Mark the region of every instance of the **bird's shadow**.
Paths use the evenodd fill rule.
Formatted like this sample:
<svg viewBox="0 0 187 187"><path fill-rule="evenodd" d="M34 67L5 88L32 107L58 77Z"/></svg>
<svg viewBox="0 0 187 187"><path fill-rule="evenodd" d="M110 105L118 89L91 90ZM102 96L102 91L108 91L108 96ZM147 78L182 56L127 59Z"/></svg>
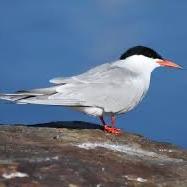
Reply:
<svg viewBox="0 0 187 187"><path fill-rule="evenodd" d="M41 123L39 124L25 125L28 127L42 127L55 128L59 128L76 129L98 129L102 130L103 128L103 126L97 124L81 121L58 121L56 122Z"/></svg>

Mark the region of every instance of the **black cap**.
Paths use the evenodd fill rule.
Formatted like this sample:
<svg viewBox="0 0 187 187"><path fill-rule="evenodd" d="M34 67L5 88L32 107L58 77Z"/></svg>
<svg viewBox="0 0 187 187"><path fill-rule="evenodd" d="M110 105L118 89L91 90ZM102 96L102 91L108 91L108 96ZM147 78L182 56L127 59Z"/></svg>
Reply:
<svg viewBox="0 0 187 187"><path fill-rule="evenodd" d="M143 55L147 57L149 57L155 59L163 59L162 56L157 53L157 52L150 48L142 46L137 46L133 47L127 50L125 53L121 55L120 60L123 60L127 58L128 57L135 55Z"/></svg>

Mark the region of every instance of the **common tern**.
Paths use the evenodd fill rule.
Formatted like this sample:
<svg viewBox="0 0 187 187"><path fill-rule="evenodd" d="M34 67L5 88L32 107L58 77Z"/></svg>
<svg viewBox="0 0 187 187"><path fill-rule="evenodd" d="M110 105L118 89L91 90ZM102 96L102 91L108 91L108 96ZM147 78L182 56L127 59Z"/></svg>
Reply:
<svg viewBox="0 0 187 187"><path fill-rule="evenodd" d="M34 89L26 91L19 91L9 94L0 94L0 99L11 101L18 104L31 104L56 105L65 106L87 114L99 117L103 125L105 131L114 134L119 134L121 130L115 127L115 119L116 115L125 113L131 110L137 106L147 93L150 83L151 72L158 67L163 67L182 68L178 65L169 60L164 59L162 56L152 49L144 46L136 46L127 50L118 60L111 63L107 63L100 65L81 74L69 77L60 77L50 80L53 86L45 88ZM104 116L111 116L111 125L107 125L104 120Z"/></svg>

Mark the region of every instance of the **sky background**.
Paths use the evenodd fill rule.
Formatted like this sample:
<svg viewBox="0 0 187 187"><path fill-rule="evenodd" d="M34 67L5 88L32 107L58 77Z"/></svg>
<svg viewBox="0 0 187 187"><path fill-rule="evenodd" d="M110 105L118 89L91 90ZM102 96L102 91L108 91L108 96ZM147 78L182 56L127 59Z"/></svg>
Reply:
<svg viewBox="0 0 187 187"><path fill-rule="evenodd" d="M57 76L68 76L81 73L99 64L116 60L127 48L137 45L145 45L153 48L166 58L171 59L182 66L187 67L186 55L187 27L186 21L187 15L187 1L167 0L157 0L153 1L147 0L96 0L92 1L52 0L35 0L29 1L21 0L15 1L12 0L8 1L0 1L0 92L12 92L18 90L50 86L48 80ZM150 89L147 95L141 104L134 110L118 118L117 122L119 127L123 128L126 131L134 132L159 141L165 141L177 144L183 147L187 148L187 110L186 106L187 102L187 70L180 71L163 68L153 71ZM55 121L69 121L78 120L99 123L96 118L92 117L61 107L26 105L0 104L0 124L14 124L22 123L31 124Z"/></svg>

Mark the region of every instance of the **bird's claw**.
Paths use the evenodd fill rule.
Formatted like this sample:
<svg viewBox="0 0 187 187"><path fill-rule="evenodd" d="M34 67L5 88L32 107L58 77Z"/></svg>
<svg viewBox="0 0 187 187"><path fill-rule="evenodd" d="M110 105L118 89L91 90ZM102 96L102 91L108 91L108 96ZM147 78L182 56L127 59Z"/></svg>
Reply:
<svg viewBox="0 0 187 187"><path fill-rule="evenodd" d="M115 134L113 135L117 135L121 134L121 130L119 128L115 128L107 125L104 125L104 131L108 133Z"/></svg>

